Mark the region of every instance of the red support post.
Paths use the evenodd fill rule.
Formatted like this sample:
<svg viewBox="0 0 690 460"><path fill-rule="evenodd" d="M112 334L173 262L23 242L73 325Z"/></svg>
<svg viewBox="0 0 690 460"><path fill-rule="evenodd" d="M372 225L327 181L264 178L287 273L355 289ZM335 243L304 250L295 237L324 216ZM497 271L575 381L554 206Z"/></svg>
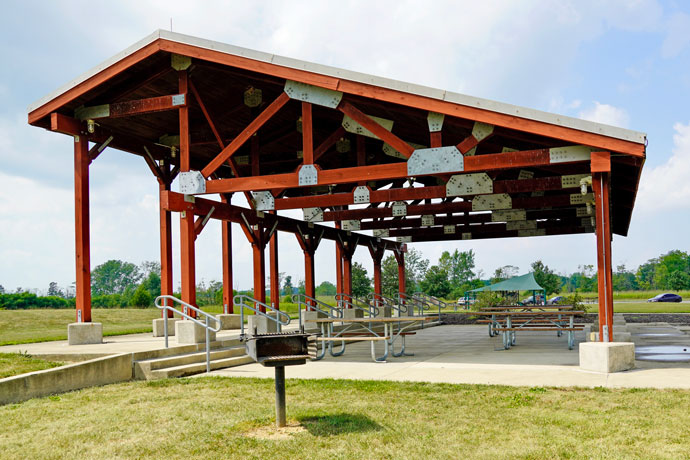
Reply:
<svg viewBox="0 0 690 460"><path fill-rule="evenodd" d="M160 226L160 255L161 277L161 295L173 295L173 290L172 242L172 223L171 212L164 209L162 205L162 193L170 189L170 183L159 182L159 204L160 208L159 212ZM168 319L174 316L172 311L168 310L167 313ZM165 311L161 311L162 317L165 318ZM168 305L167 301L163 304Z"/></svg>
<svg viewBox="0 0 690 460"><path fill-rule="evenodd" d="M336 243L335 247L336 247L336 293L344 293L343 276L343 255L342 250L340 244ZM335 223L335 228L340 229L341 227L340 221Z"/></svg>
<svg viewBox="0 0 690 460"><path fill-rule="evenodd" d="M221 221L222 239L222 249L223 257L222 261L223 265L223 314L231 314L234 312L233 291L232 247L232 236L231 221ZM230 198L222 195L220 200L224 203L230 203Z"/></svg>
<svg viewBox="0 0 690 460"><path fill-rule="evenodd" d="M195 246L196 232L195 228L194 213L189 211L184 211L180 217L181 267L181 300L191 305L196 306L195 261ZM187 106L179 108L180 152L180 171L185 172L190 171L189 111ZM188 85L188 76L187 71L178 71L179 85L179 92L186 94ZM187 312L191 317L196 317L195 311Z"/></svg>
<svg viewBox="0 0 690 460"><path fill-rule="evenodd" d="M352 294L352 267L351 254L349 254L347 250L342 252L343 258L343 292L351 297Z"/></svg>
<svg viewBox="0 0 690 460"><path fill-rule="evenodd" d="M76 266L76 322L91 322L91 294L90 271L90 235L89 212L89 157L88 140L83 136L75 136L74 152L75 156L75 240Z"/></svg>
<svg viewBox="0 0 690 460"><path fill-rule="evenodd" d="M278 233L276 230L271 237L269 242L270 288L271 304L275 309L280 309L280 288L279 269L278 246Z"/></svg>
<svg viewBox="0 0 690 460"><path fill-rule="evenodd" d="M315 274L314 255L314 251L309 249L304 249L305 267L305 294L310 297L315 298ZM308 304L312 304L309 301ZM312 310L309 307L308 310Z"/></svg>
<svg viewBox="0 0 690 460"><path fill-rule="evenodd" d="M373 262L374 262L374 292L379 295L382 295L382 275L381 258L375 258Z"/></svg>
<svg viewBox="0 0 690 460"><path fill-rule="evenodd" d="M404 253L396 251L394 254L398 264L398 272L399 292L404 293L406 292L406 279L404 257Z"/></svg>
<svg viewBox="0 0 690 460"><path fill-rule="evenodd" d="M253 260L253 264L254 290L253 295L256 300L262 303L266 303L265 288L265 256L264 258L265 243L262 235L257 234L262 232L259 230L255 232L255 241L252 242ZM261 312L265 313L265 307L260 305L257 307Z"/></svg>
<svg viewBox="0 0 690 460"><path fill-rule="evenodd" d="M312 116L312 105L307 102L302 102L302 124L303 146L303 162L305 165L314 163L313 129Z"/></svg>
<svg viewBox="0 0 690 460"><path fill-rule="evenodd" d="M596 230L598 277L599 327L600 342L613 342L613 298L612 279L611 232L609 207L610 183L610 154L606 152L592 152L592 186L595 197Z"/></svg>

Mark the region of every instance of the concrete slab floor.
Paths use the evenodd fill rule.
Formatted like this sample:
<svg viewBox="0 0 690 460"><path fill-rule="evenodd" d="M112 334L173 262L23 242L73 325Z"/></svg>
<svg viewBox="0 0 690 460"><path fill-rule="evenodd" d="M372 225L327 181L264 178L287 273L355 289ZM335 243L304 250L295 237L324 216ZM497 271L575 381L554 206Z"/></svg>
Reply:
<svg viewBox="0 0 690 460"><path fill-rule="evenodd" d="M549 386L685 388L690 390L690 363L677 363L671 367L659 366L645 361L642 368L614 374L604 374L580 370L577 345L585 340L583 332L576 335L576 348L568 351L566 336L558 338L554 332L532 332L518 333L516 347L503 351L500 337L489 338L486 326L464 325L445 325L417 331L416 335L407 338L407 351L415 353L412 357L389 358L387 363L375 363L371 360L369 343L348 344L345 354L339 357L328 356L322 360L288 368L285 375L289 378L317 379L322 378L409 381L480 384L495 384L519 386ZM210 375L273 378L274 370L257 364L210 372ZM378 354L383 351L380 343L377 347Z"/></svg>

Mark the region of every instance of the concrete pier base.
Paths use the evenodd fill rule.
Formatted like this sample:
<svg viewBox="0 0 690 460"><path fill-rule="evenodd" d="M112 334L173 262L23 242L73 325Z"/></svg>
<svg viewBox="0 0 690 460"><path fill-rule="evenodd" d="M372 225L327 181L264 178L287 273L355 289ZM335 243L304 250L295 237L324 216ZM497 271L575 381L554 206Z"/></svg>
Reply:
<svg viewBox="0 0 690 460"><path fill-rule="evenodd" d="M102 323L92 323L72 323L68 325L68 344L71 345L96 344L102 343Z"/></svg>
<svg viewBox="0 0 690 460"><path fill-rule="evenodd" d="M625 343L615 342L588 342L579 344L579 354L580 368L584 370L605 373L611 373L624 371L634 368L635 364L635 350L634 343L629 342Z"/></svg>
<svg viewBox="0 0 690 460"><path fill-rule="evenodd" d="M326 315L320 312L314 311L302 311L302 321L304 325L305 331L311 331L320 330L320 324L308 321L311 320L318 319L327 317Z"/></svg>
<svg viewBox="0 0 690 460"><path fill-rule="evenodd" d="M153 327L153 337L164 337L164 328L165 327L163 318L153 319L152 325ZM168 318L168 336L175 336L175 323L180 320L177 318Z"/></svg>
<svg viewBox="0 0 690 460"><path fill-rule="evenodd" d="M343 309L343 319L348 319L363 318L364 314L363 310L357 309L352 309L354 308L349 309L345 308L347 309Z"/></svg>
<svg viewBox="0 0 690 460"><path fill-rule="evenodd" d="M215 316L221 323L221 330L232 330L241 328L241 318L239 314L219 314Z"/></svg>
<svg viewBox="0 0 690 460"><path fill-rule="evenodd" d="M188 320L180 320L175 323L175 333L178 344L188 344L205 343L206 339L206 328ZM210 330L210 341L215 341L216 337L216 333Z"/></svg>
<svg viewBox="0 0 690 460"><path fill-rule="evenodd" d="M249 315L248 318L248 329L251 334L260 334L277 333L277 323L261 315ZM275 316L275 314L271 314L271 316Z"/></svg>

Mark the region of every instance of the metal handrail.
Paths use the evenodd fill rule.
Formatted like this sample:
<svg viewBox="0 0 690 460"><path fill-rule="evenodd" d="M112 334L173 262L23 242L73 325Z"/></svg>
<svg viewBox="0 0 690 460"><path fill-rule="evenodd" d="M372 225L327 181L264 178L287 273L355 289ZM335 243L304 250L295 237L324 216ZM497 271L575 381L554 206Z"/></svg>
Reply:
<svg viewBox="0 0 690 460"><path fill-rule="evenodd" d="M431 310L429 304L423 299L419 297L413 295L409 295L403 292L399 292L398 297L400 300L401 304L406 304L411 303L413 313L416 306L419 310L420 315L423 315L425 311Z"/></svg>
<svg viewBox="0 0 690 460"><path fill-rule="evenodd" d="M441 313L441 310L447 308L447 303L444 301L432 295L421 292L417 292L413 295L420 297L431 304L437 306L439 310L439 317Z"/></svg>
<svg viewBox="0 0 690 460"><path fill-rule="evenodd" d="M181 316L205 328L206 352L206 371L210 373L210 331L216 332L220 331L222 324L216 317L205 312L200 309L189 304L171 295L160 295L154 301L154 305L165 312L170 311L177 313ZM172 306L166 305L160 305L159 301L163 299L170 300L183 305L183 309L179 310ZM168 349L168 315L164 314L164 324L165 346ZM186 313L189 309L205 317L205 323L198 320ZM208 320L212 320L217 323L217 327L211 327Z"/></svg>
<svg viewBox="0 0 690 460"><path fill-rule="evenodd" d="M394 310L398 311L398 316L403 316L403 310L400 305L396 300L386 296L380 294L374 293L369 293L367 297L371 302L376 302L376 306L379 307L378 302L382 302L384 307L389 307Z"/></svg>
<svg viewBox="0 0 690 460"><path fill-rule="evenodd" d="M330 318L342 318L343 316L341 308L335 307L305 294L292 294L291 299L298 307L298 313L300 330L304 331L304 324L302 320L302 306L305 306L305 310L308 309L324 315ZM324 308L319 308L319 306Z"/></svg>
<svg viewBox="0 0 690 460"><path fill-rule="evenodd" d="M350 308L357 309L361 310L366 313L371 317L375 317L379 315L379 308L365 300L343 293L337 293L334 297L340 308L344 308L345 306L349 306ZM368 306L368 308L364 308L359 304L363 304Z"/></svg>
<svg viewBox="0 0 690 460"><path fill-rule="evenodd" d="M290 316L286 313L277 309L272 306L257 300L247 295L236 295L233 299L234 305L240 306L241 326L240 340L245 340L244 327L244 308L247 308L255 312L256 315L264 316L265 317L276 323L278 332L281 332L281 327L289 324L291 320ZM274 317L256 308L245 302L261 306L270 311L278 315ZM286 318L281 321L280 317Z"/></svg>

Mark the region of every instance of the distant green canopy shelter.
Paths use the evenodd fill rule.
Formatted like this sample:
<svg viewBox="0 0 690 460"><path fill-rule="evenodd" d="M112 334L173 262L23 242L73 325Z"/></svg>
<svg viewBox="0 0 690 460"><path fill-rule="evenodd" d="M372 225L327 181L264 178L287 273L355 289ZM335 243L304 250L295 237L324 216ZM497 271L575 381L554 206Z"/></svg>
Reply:
<svg viewBox="0 0 690 460"><path fill-rule="evenodd" d="M474 297L480 292L486 291L501 292L509 292L532 291L533 295L540 291L545 299L545 289L537 283L534 277L534 273L531 272L523 275L518 276L487 286L468 291L465 294L465 298Z"/></svg>

